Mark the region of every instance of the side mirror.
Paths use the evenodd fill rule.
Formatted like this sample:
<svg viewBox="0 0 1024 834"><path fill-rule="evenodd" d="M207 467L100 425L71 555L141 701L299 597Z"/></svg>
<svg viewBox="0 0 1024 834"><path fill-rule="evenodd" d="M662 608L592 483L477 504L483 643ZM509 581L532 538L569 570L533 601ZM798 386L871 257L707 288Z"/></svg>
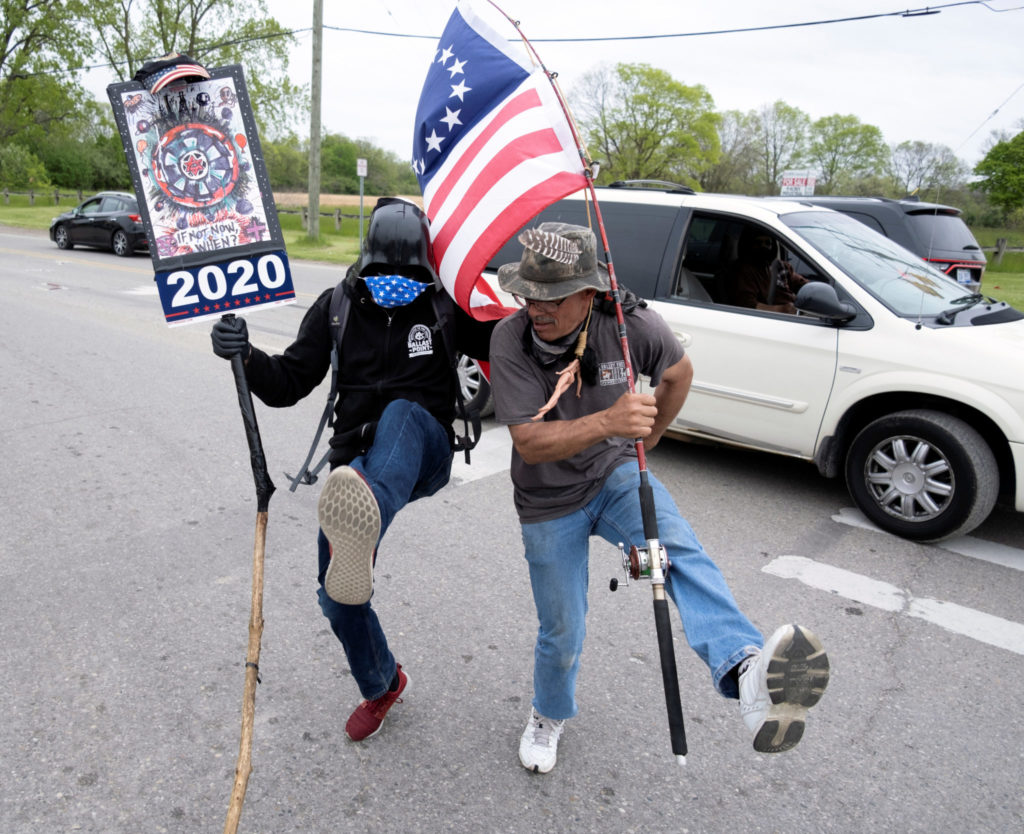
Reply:
<svg viewBox="0 0 1024 834"><path fill-rule="evenodd" d="M822 282L813 281L806 284L798 291L795 301L795 306L799 312L838 323L846 323L857 316L857 310L851 303L840 301L834 287L829 284Z"/></svg>

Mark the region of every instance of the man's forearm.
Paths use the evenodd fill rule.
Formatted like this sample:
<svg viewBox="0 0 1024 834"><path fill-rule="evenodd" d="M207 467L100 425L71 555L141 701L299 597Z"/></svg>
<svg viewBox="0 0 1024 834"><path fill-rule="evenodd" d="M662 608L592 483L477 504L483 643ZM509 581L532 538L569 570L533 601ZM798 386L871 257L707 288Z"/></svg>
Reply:
<svg viewBox="0 0 1024 834"><path fill-rule="evenodd" d="M547 421L510 426L510 431L517 451L526 463L533 464L566 459L601 441L608 437L603 412L598 412L575 419Z"/></svg>

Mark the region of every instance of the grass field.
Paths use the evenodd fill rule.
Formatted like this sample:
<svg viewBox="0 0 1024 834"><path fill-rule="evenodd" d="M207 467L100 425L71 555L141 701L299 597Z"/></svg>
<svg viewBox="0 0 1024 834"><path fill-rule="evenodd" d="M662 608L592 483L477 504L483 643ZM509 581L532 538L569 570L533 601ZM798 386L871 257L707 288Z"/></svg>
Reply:
<svg viewBox="0 0 1024 834"><path fill-rule="evenodd" d="M280 193L275 195L289 259L311 260L347 265L357 259L359 248L359 195L322 195L320 212L331 214L320 218L320 241L313 243L302 227L300 209L308 202L305 194ZM1024 311L1024 251L1006 251L1000 264L992 263L993 253L988 251L989 262L982 287L985 294ZM11 195L9 204L0 204L0 225L47 230L53 217L77 204L77 199L64 198L59 206L47 205L44 197L37 198L35 206L29 206L27 196ZM978 228L972 230L980 245L987 250L995 246L998 238L1006 238L1010 249L1024 249L1024 230ZM363 200L364 224L377 198L366 195ZM347 216L342 218L338 230L333 212L338 209Z"/></svg>

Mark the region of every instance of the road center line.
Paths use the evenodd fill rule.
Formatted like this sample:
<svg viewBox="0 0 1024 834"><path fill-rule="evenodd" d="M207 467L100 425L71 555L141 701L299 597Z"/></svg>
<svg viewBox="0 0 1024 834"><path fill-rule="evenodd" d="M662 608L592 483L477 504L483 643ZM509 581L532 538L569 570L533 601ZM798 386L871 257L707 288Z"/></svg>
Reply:
<svg viewBox="0 0 1024 834"><path fill-rule="evenodd" d="M992 615L942 600L914 597L908 592L893 585L800 556L786 555L777 558L761 569L766 573L788 579L796 579L808 586L844 597L870 606L920 619L961 635L1019 654L1024 656L1024 625Z"/></svg>

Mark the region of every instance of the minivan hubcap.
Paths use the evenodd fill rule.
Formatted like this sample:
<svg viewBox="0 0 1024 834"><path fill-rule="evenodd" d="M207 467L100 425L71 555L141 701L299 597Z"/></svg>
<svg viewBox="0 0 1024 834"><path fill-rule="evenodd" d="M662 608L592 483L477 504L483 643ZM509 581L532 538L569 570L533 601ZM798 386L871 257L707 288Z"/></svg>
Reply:
<svg viewBox="0 0 1024 834"><path fill-rule="evenodd" d="M878 505L888 514L908 522L921 522L935 518L947 508L955 489L954 473L949 461L943 453L926 440L911 436L890 437L878 444L867 458L864 475L867 488Z"/></svg>

